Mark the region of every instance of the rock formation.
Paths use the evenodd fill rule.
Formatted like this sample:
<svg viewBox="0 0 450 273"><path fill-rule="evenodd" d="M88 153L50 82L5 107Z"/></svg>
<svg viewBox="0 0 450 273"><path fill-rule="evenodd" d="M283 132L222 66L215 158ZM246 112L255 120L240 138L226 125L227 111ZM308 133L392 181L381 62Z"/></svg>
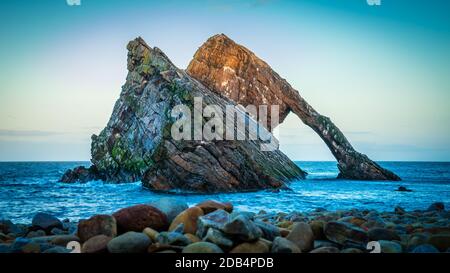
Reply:
<svg viewBox="0 0 450 273"><path fill-rule="evenodd" d="M171 135L172 124L178 120L171 115L173 107L180 104L188 105L192 110L195 97L202 97L204 105L217 105L225 112L226 105L235 105L234 102L211 91L184 71L176 68L161 50L149 47L140 37L128 43L128 75L107 126L98 136L93 135L91 149L93 169L99 179L115 182L125 182L142 180L143 186L153 190L164 191L178 190L200 192L230 192L284 187L285 183L293 179L302 179L306 174L278 150L272 151L260 151L260 140L247 140L243 141L231 140L206 141L202 140L174 140ZM68 171L64 177L66 182L86 177L93 178L88 169L82 169L75 171ZM205 117L202 122L208 122Z"/></svg>
<svg viewBox="0 0 450 273"><path fill-rule="evenodd" d="M244 106L250 105L280 105L280 124L292 110L303 122L314 130L323 140L337 160L340 172L338 178L364 180L401 180L398 176L369 159L367 156L356 151L343 134L329 118L322 115L313 109L287 81L282 78L267 64L246 48L236 43L221 33L212 37L199 48L187 69L187 73L201 82L211 90L220 94ZM270 122L268 128L270 129Z"/></svg>

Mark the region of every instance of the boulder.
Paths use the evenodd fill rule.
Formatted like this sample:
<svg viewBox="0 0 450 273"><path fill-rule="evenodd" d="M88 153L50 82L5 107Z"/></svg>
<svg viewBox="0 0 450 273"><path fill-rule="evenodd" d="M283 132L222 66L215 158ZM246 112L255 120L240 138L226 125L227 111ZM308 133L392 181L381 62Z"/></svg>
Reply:
<svg viewBox="0 0 450 273"><path fill-rule="evenodd" d="M114 253L141 253L146 252L148 247L152 243L148 236L144 234L139 232L129 231L119 236L114 238L107 243L107 248L109 252Z"/></svg>
<svg viewBox="0 0 450 273"><path fill-rule="evenodd" d="M273 242L272 245L271 252L274 253L301 253L301 251L296 244L285 238L281 237L276 237Z"/></svg>
<svg viewBox="0 0 450 273"><path fill-rule="evenodd" d="M158 209L152 206L146 205L137 205L121 209L113 214L113 216L116 220L119 233L130 231L142 232L147 226L158 231L164 230L168 228L168 223L166 215Z"/></svg>
<svg viewBox="0 0 450 273"><path fill-rule="evenodd" d="M91 166L87 168L83 166L78 166L80 167L77 167L72 170L67 170L64 174L60 179L59 181L65 183L76 183L74 182L85 183L91 181L98 180L102 180L105 178L104 177L98 170L95 166Z"/></svg>
<svg viewBox="0 0 450 273"><path fill-rule="evenodd" d="M260 228L256 225L248 218L242 215L238 215L230 221L226 223L223 229L223 232L228 235L243 241L254 241L258 239L262 236L262 232Z"/></svg>
<svg viewBox="0 0 450 273"><path fill-rule="evenodd" d="M293 226L291 231L287 237L285 238L291 241L299 247L302 252L306 252L310 251L313 247L314 239L314 235L311 228L308 223L300 222L296 222Z"/></svg>
<svg viewBox="0 0 450 273"><path fill-rule="evenodd" d="M226 224L230 221L231 217L228 212L225 211L221 209L219 209L206 215L199 217L197 223L198 223L197 234L199 237L203 237L209 228L212 228L217 229L223 231Z"/></svg>
<svg viewBox="0 0 450 273"><path fill-rule="evenodd" d="M428 244L424 244L417 246L410 252L413 253L439 253L439 250L432 245Z"/></svg>
<svg viewBox="0 0 450 273"><path fill-rule="evenodd" d="M88 219L79 221L78 225L77 234L81 241L84 242L93 237L97 235L104 235L108 237L115 237L117 234L117 226L115 218L109 215L95 215Z"/></svg>
<svg viewBox="0 0 450 273"><path fill-rule="evenodd" d="M154 201L148 204L158 209L165 214L169 223L171 223L175 217L183 211L187 209L188 209L188 205L184 202L176 198L161 198L159 199Z"/></svg>
<svg viewBox="0 0 450 273"><path fill-rule="evenodd" d="M267 253L269 252L269 248L266 243L265 243L260 240L253 242L245 242L238 245L233 248L230 252L231 253Z"/></svg>
<svg viewBox="0 0 450 273"><path fill-rule="evenodd" d="M204 241L213 243L220 247L221 249L225 250L229 250L233 245L233 241L228 238L220 231L213 228L209 228L203 240Z"/></svg>
<svg viewBox="0 0 450 273"><path fill-rule="evenodd" d="M360 228L356 226L349 223L343 222L332 221L327 223L324 227L324 233L327 239L338 244L343 245L349 242L364 244L368 241L368 237L367 232Z"/></svg>
<svg viewBox="0 0 450 273"><path fill-rule="evenodd" d="M114 182L127 182L142 181L143 186L154 191L193 192L209 193L214 192L230 192L279 188L286 188L289 181L304 178L306 174L294 163L278 149L278 143L270 133L260 128L271 142L260 140L234 140L212 141L206 136L195 133L195 139L180 139L172 136L172 132L180 132L178 125L188 121L187 114L183 115L171 111L178 105L185 105L190 111L203 112L203 105L216 105L225 114L227 106L231 106L241 120L247 120L257 127L257 122L242 110L235 108L236 103L213 92L182 70L177 68L160 49L151 47L140 37L128 43L127 79L107 125L98 135L92 135L91 154L91 161L104 180ZM205 128L209 128L211 117L200 120ZM229 134L237 128L237 123L227 126ZM239 130L238 135L249 134L249 125L244 130ZM213 131L213 135L219 138L220 132ZM199 132L197 126L194 131Z"/></svg>
<svg viewBox="0 0 450 273"><path fill-rule="evenodd" d="M191 243L192 243L187 237L180 233L176 232L160 232L156 238L156 242L162 245L187 246Z"/></svg>
<svg viewBox="0 0 450 273"><path fill-rule="evenodd" d="M268 240L273 241L275 237L281 236L279 228L269 223L264 222L260 220L255 220L254 222L257 227L262 231L262 237Z"/></svg>
<svg viewBox="0 0 450 273"><path fill-rule="evenodd" d="M233 205L230 203L229 202L223 203L213 200L206 200L202 202L197 204L196 206L201 208L203 210L204 214L208 214L216 210L224 210L228 212L229 213L231 213L233 209Z"/></svg>
<svg viewBox="0 0 450 273"><path fill-rule="evenodd" d="M112 238L102 234L101 235L97 235L88 239L82 246L81 251L83 253L102 253L107 252L107 247L108 243L112 240Z"/></svg>
<svg viewBox="0 0 450 273"><path fill-rule="evenodd" d="M59 219L52 215L45 213L38 213L33 217L32 222L32 228L36 230L41 229L49 233L54 227L62 229L62 223Z"/></svg>
<svg viewBox="0 0 450 273"><path fill-rule="evenodd" d="M170 225L169 230L170 231L171 231L177 228L180 224L184 224L184 233L187 233L196 234L197 230L197 221L199 217L203 215L203 210L198 207L194 206L194 207L189 208L177 215Z"/></svg>

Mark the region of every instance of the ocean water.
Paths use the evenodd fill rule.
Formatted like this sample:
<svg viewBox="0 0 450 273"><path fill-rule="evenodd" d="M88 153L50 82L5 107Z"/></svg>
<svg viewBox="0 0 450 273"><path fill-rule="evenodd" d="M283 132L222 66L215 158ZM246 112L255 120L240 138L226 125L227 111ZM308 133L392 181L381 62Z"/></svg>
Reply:
<svg viewBox="0 0 450 273"><path fill-rule="evenodd" d="M109 214L121 208L132 205L146 203L162 197L171 197L178 198L192 205L206 199L213 199L232 202L236 208L256 212L260 210L289 212L296 211L309 211L319 207L330 210L355 208L362 209L376 209L382 211L392 211L395 206L400 205L408 210L425 209L433 202L441 201L445 203L446 207L450 207L450 163L426 162L380 162L382 166L391 170L402 177L403 181L395 182L335 180L338 172L335 162L295 162L309 174L306 180L293 181L290 185L291 191L270 192L264 191L245 193L219 194L197 194L181 195L154 193L142 187L140 183L112 184L94 181L83 184L65 184L57 182L66 169L81 165L89 166L89 162L30 162L10 163L2 162L0 166L0 219L9 219L17 223L29 223L36 212L47 212L63 219L67 218L74 220L90 217L94 214L105 213ZM405 186L413 192L400 192L394 191L400 186Z"/></svg>

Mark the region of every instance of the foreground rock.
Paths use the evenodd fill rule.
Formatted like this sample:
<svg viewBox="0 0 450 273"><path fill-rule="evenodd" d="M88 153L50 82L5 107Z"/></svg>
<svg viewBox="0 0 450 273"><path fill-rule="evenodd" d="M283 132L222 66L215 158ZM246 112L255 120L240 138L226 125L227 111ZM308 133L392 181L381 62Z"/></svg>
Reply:
<svg viewBox="0 0 450 273"><path fill-rule="evenodd" d="M314 130L323 140L337 160L340 172L339 177L347 179L370 180L401 180L398 176L380 166L371 160L367 156L356 151L343 134L329 118L321 115L316 111L300 96L299 92L291 87L287 81L283 79L267 64L246 48L236 43L221 33L212 37L198 49L187 69L188 74L197 79L210 89L244 106L251 105L280 105L280 124L292 110L303 122ZM271 124L270 117L267 124Z"/></svg>
<svg viewBox="0 0 450 273"><path fill-rule="evenodd" d="M145 252L151 243L151 241L145 234L136 232L130 231L111 240L107 244L107 248L109 252L114 253L141 253Z"/></svg>
<svg viewBox="0 0 450 273"><path fill-rule="evenodd" d="M111 238L117 236L117 224L115 218L109 215L96 215L86 220L81 220L78 225L77 233L82 242L84 242L93 237L99 235L104 235Z"/></svg>

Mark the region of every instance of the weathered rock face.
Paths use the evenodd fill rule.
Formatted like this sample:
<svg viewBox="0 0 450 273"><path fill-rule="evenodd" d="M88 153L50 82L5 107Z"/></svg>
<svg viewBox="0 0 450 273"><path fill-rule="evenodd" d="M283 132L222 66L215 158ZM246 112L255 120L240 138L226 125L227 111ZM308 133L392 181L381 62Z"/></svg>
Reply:
<svg viewBox="0 0 450 273"><path fill-rule="evenodd" d="M194 109L194 98L201 97L204 105L217 105L226 114L226 105L236 105L233 101L222 97L209 90L182 70L175 67L164 53L157 48L150 48L140 37L128 43L128 72L127 79L106 128L98 136L92 135L92 162L103 181L124 182L142 180L143 186L153 190L164 191L176 190L202 192L227 192L284 187L286 181L304 178L305 173L301 170L280 151L262 151L260 147L261 141L257 140L235 141L174 140L171 135L172 124L178 120L170 115L174 106L182 104ZM203 124L208 121L204 117Z"/></svg>
<svg viewBox="0 0 450 273"><path fill-rule="evenodd" d="M203 44L195 54L187 69L187 73L201 82L210 89L244 106L250 105L279 105L280 116L279 118L280 124L292 110L304 123L310 127L321 137L337 160L340 173L338 178L365 180L401 180L398 176L375 163L365 155L355 151L344 135L332 122L329 118L321 115L316 111L300 96L299 92L291 87L287 81L282 78L266 63L249 50L233 41L222 34L211 37L205 44ZM270 129L270 118L268 118L268 129Z"/></svg>

